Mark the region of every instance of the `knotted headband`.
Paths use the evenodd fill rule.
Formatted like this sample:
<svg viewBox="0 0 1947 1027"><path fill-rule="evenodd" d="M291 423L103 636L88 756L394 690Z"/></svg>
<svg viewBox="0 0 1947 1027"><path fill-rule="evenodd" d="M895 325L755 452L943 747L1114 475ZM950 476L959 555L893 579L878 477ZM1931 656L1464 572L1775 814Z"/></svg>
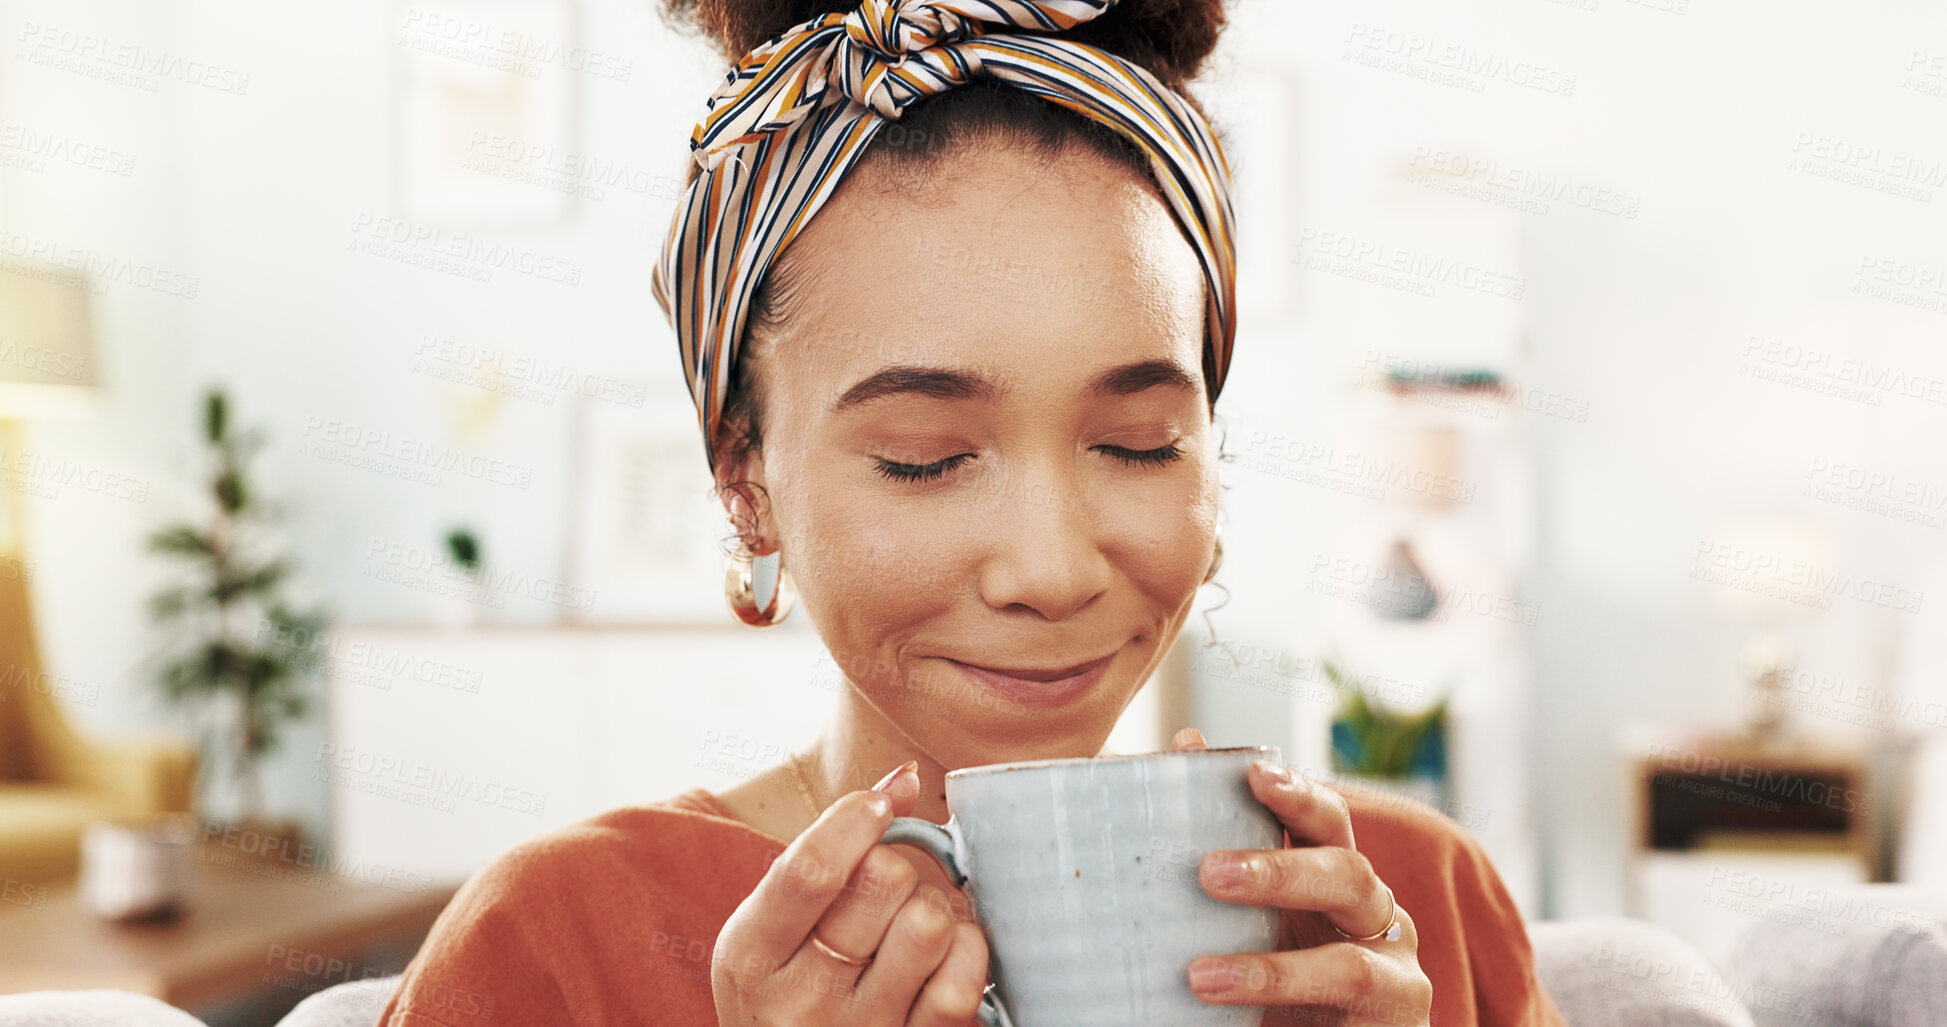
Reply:
<svg viewBox="0 0 1947 1027"><path fill-rule="evenodd" d="M854 12L826 14L785 31L739 59L712 98L691 139L692 158L701 169L679 202L651 286L676 331L685 377L696 407L709 460L750 304L773 260L811 220L880 130L913 102L985 75L1101 122L1142 147L1161 191L1194 247L1207 277L1206 360L1214 370L1211 394L1222 388L1234 337L1234 228L1229 167L1209 125L1184 99L1145 70L1100 48L1051 35L1102 14L1117 0L866 0Z"/></svg>

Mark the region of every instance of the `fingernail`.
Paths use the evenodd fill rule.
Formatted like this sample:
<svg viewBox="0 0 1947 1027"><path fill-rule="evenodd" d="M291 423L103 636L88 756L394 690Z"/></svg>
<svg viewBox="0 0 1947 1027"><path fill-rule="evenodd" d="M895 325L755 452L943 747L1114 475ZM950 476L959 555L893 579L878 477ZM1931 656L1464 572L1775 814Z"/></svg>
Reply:
<svg viewBox="0 0 1947 1027"><path fill-rule="evenodd" d="M1190 984L1194 990L1202 992L1222 991L1228 989L1236 978L1235 970L1230 963L1219 959L1202 959L1192 963L1189 972Z"/></svg>
<svg viewBox="0 0 1947 1027"><path fill-rule="evenodd" d="M876 792L886 792L890 791L892 783L903 773L911 771L916 777L917 771L917 760L913 759L895 768L887 774L870 789Z"/></svg>
<svg viewBox="0 0 1947 1027"><path fill-rule="evenodd" d="M1251 858L1225 854L1213 854L1209 858L1211 882L1219 887L1229 888L1244 884L1251 880L1255 868Z"/></svg>
<svg viewBox="0 0 1947 1027"><path fill-rule="evenodd" d="M1290 785L1292 777L1288 769L1280 763L1268 760L1256 760L1255 764L1267 780L1277 785Z"/></svg>

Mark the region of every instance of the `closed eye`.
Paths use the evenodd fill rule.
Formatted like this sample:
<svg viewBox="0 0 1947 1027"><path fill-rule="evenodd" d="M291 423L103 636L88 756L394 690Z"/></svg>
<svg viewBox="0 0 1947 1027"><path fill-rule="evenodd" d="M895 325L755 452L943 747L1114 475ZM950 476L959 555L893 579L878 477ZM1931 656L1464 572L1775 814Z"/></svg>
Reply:
<svg viewBox="0 0 1947 1027"><path fill-rule="evenodd" d="M895 480L914 482L925 481L937 478L967 460L972 459L974 454L957 454L932 463L920 465L899 463L882 459L877 460L877 471L884 477Z"/></svg>
<svg viewBox="0 0 1947 1027"><path fill-rule="evenodd" d="M974 454L962 453L927 464L909 464L880 459L876 460L876 471L886 479L910 482L921 482L937 479L966 461L973 459ZM1093 448L1132 466L1152 467L1164 465L1181 458L1183 454L1178 441L1165 446L1147 450L1134 450L1119 446L1101 445Z"/></svg>
<svg viewBox="0 0 1947 1027"><path fill-rule="evenodd" d="M1164 447L1148 450L1132 450L1122 447L1103 445L1096 448L1132 466L1159 466L1177 460L1183 455L1178 442L1174 441Z"/></svg>

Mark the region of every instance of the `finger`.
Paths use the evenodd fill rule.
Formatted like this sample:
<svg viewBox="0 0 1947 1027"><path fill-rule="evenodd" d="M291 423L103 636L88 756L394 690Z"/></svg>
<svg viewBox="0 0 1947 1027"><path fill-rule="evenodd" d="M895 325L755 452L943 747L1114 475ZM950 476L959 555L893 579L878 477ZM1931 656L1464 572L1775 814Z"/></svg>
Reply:
<svg viewBox="0 0 1947 1027"><path fill-rule="evenodd" d="M1206 740L1200 731L1193 727L1185 727L1176 732L1171 741L1171 751L1184 751L1199 750L1208 748Z"/></svg>
<svg viewBox="0 0 1947 1027"><path fill-rule="evenodd" d="M858 991L869 1007L900 1010L902 1015L891 1022L903 1022L905 1012L947 954L953 942L957 922L947 908L943 892L934 886L924 885L900 906L886 927L875 958L858 977ZM893 858L906 861L894 853Z"/></svg>
<svg viewBox="0 0 1947 1027"><path fill-rule="evenodd" d="M1402 1024L1427 1023L1431 1005L1431 985L1418 964L1399 951L1351 942L1337 942L1308 949L1270 953L1240 953L1198 957L1189 968L1191 987L1207 1003L1231 1005L1312 1005L1340 1009L1350 1014L1346 1022Z"/></svg>
<svg viewBox="0 0 1947 1027"><path fill-rule="evenodd" d="M896 917L918 889L920 878L915 866L889 846L881 845L873 848L861 862L844 889L831 903L812 931L814 936L839 953L860 960L872 958L885 942L888 932ZM822 960L838 965L844 965L812 947L810 951Z"/></svg>
<svg viewBox="0 0 1947 1027"><path fill-rule="evenodd" d="M1275 814L1285 827L1293 845L1323 845L1355 847L1349 807L1344 797L1335 789L1297 774L1282 763L1260 759L1252 762L1248 776L1253 795Z"/></svg>
<svg viewBox="0 0 1947 1027"><path fill-rule="evenodd" d="M1209 894L1220 900L1248 905L1319 912L1346 935L1361 937L1385 930L1396 916L1401 926L1401 940L1412 942L1410 917L1395 908L1396 897L1373 869L1367 856L1356 850L1333 845L1275 850L1212 850L1204 855L1199 867L1199 880Z"/></svg>
<svg viewBox="0 0 1947 1027"><path fill-rule="evenodd" d="M911 1010L907 1027L965 1027L975 1016L987 983L988 953L984 936L976 925L965 921L955 924L951 947L945 959L926 984Z"/></svg>
<svg viewBox="0 0 1947 1027"><path fill-rule="evenodd" d="M844 888L858 864L877 843L894 816L910 814L916 800L917 788L897 787L887 792L857 791L841 796L775 858L759 883L738 910L760 910L758 915L733 916L726 925L719 942L743 954L751 962L768 968L783 965L801 948L809 932Z"/></svg>

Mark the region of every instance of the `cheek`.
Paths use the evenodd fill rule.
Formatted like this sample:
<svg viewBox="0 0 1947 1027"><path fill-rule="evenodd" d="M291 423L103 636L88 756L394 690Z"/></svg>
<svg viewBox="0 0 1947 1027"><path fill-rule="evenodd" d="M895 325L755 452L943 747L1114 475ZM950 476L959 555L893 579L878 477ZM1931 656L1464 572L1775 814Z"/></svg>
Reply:
<svg viewBox="0 0 1947 1027"><path fill-rule="evenodd" d="M1100 532L1105 547L1139 590L1158 601L1179 602L1200 585L1211 561L1216 521L1218 487L1214 466L1205 463L1194 472L1128 487L1113 501L1102 504Z"/></svg>
<svg viewBox="0 0 1947 1027"><path fill-rule="evenodd" d="M779 522L786 527L785 553L802 600L831 648L884 654L895 648L905 628L950 609L957 591L954 585L961 570L949 548L954 534L922 518L901 515L898 507L868 489L840 488L828 482L823 488L799 484L779 494L792 497L778 504Z"/></svg>

